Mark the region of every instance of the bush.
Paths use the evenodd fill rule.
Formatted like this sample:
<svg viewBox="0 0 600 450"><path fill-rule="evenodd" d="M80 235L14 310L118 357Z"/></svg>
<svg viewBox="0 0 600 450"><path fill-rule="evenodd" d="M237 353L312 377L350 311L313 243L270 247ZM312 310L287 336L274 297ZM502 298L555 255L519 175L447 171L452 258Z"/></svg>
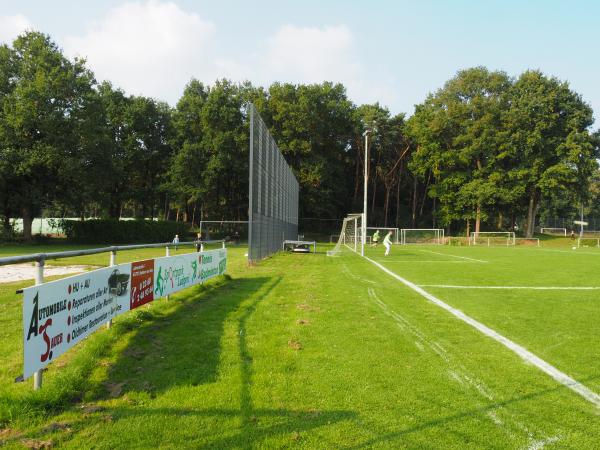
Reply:
<svg viewBox="0 0 600 450"><path fill-rule="evenodd" d="M190 228L188 224L182 222L139 220L120 221L115 219L94 219L85 221L74 221L66 220L62 226L68 239L73 242L87 244L114 244L170 242L177 233L181 241L194 240L190 233Z"/></svg>

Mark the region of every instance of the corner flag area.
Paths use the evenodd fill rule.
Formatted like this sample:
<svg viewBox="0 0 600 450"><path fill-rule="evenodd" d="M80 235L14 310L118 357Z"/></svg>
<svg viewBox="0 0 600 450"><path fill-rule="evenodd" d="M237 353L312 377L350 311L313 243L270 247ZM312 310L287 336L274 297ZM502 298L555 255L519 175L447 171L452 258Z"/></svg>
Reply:
<svg viewBox="0 0 600 450"><path fill-rule="evenodd" d="M598 267L600 251L529 247L394 246L386 258L383 248L366 247L364 257L348 250L339 257L326 257L327 245L319 245L317 254L280 253L248 268L245 247L228 247L228 274L117 317L111 329L96 332L48 366L43 390L32 391L29 383L14 383L22 368L22 325L20 297L14 291L25 286L24 281L0 284L0 342L4 350L0 357L0 443L10 448L44 443L67 448L88 448L92 438L95 448L239 448L248 446L264 448L489 448L595 448L600 438L600 352L597 325L600 321ZM88 256L59 260L64 265L103 265L105 257ZM154 249L123 252L120 261L154 257ZM24 251L3 246L2 256ZM553 377L548 367L569 378Z"/></svg>

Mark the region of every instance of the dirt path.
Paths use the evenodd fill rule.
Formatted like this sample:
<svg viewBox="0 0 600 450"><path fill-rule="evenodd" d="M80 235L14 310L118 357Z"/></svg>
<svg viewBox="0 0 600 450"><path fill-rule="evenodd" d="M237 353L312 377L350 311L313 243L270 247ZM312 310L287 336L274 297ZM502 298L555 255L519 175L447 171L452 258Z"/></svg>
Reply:
<svg viewBox="0 0 600 450"><path fill-rule="evenodd" d="M0 283L5 283L23 280L35 279L35 272L36 268L30 264L15 264L17 265L0 266ZM78 265L68 266L52 266L46 265L44 268L44 276L46 277L60 275L80 273L86 271L93 266Z"/></svg>

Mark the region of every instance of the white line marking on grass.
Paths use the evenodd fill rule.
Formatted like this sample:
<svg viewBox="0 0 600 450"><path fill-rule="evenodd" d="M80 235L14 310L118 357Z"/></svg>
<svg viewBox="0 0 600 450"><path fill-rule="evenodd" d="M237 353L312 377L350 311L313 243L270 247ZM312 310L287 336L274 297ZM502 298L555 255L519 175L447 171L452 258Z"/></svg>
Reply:
<svg viewBox="0 0 600 450"><path fill-rule="evenodd" d="M442 288L453 289L506 289L539 290L600 290L600 287L591 287L557 286L481 286L459 285L447 285L423 284L418 287Z"/></svg>
<svg viewBox="0 0 600 450"><path fill-rule="evenodd" d="M560 440L560 436L555 436L551 437L539 440L535 440L529 445L528 450L540 450L544 448L547 444L552 444Z"/></svg>
<svg viewBox="0 0 600 450"><path fill-rule="evenodd" d="M396 263L408 263L412 264L425 263L468 263L472 261L466 261L444 260L424 260L412 259L400 260L384 259L379 260L383 262Z"/></svg>
<svg viewBox="0 0 600 450"><path fill-rule="evenodd" d="M488 261L476 259L468 257L460 256L449 254L443 253L427 250L421 250L419 251L423 252L444 256L448 256L450 257L462 259L475 262L487 263Z"/></svg>
<svg viewBox="0 0 600 450"><path fill-rule="evenodd" d="M600 396L585 386L540 358L525 348L519 345L457 309L440 300L413 283L403 278L385 267L379 263L365 256L364 258L388 274L430 301L445 310L449 312L457 318L470 325L485 335L495 340L514 352L525 361L532 364L561 384L575 392L600 409Z"/></svg>
<svg viewBox="0 0 600 450"><path fill-rule="evenodd" d="M589 255L600 256L600 251L598 252L580 251L579 249L571 250L567 250L547 249L538 249L541 251L549 252L566 253L574 255L581 254Z"/></svg>

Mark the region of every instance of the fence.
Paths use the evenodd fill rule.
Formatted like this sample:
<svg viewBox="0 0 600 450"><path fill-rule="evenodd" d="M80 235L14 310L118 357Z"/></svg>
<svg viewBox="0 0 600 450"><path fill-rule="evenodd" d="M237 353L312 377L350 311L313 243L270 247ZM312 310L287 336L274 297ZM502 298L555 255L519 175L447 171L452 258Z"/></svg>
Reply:
<svg viewBox="0 0 600 450"><path fill-rule="evenodd" d="M35 286L17 291L23 294L24 374L15 381L21 381L33 375L35 390L42 388L42 369L54 359L104 324L110 327L114 317L158 298L164 296L168 299L170 294L224 273L226 262L225 241L219 240L116 246L49 253L40 253L0 258L0 266L31 262L35 262ZM44 261L110 252L109 267L61 279L44 284ZM116 259L118 251L148 248L159 248L165 247L165 257L117 265ZM170 249L182 246L195 246L199 253L190 253L171 256ZM205 244L221 244L222 250L203 251Z"/></svg>
<svg viewBox="0 0 600 450"><path fill-rule="evenodd" d="M546 218L540 219L537 225L538 229L545 228L566 228L569 233L572 229L577 233L580 228L580 226L573 223L575 221L580 219L580 217L566 218L558 218ZM600 230L600 218L596 217L589 218L584 218L584 221L588 222L588 225L584 227L584 230Z"/></svg>
<svg viewBox="0 0 600 450"><path fill-rule="evenodd" d="M249 189L248 262L254 262L262 259L280 250L284 240L298 240L298 213L299 185L294 175L277 146L267 127L256 110L254 105L250 104L250 136Z"/></svg>

